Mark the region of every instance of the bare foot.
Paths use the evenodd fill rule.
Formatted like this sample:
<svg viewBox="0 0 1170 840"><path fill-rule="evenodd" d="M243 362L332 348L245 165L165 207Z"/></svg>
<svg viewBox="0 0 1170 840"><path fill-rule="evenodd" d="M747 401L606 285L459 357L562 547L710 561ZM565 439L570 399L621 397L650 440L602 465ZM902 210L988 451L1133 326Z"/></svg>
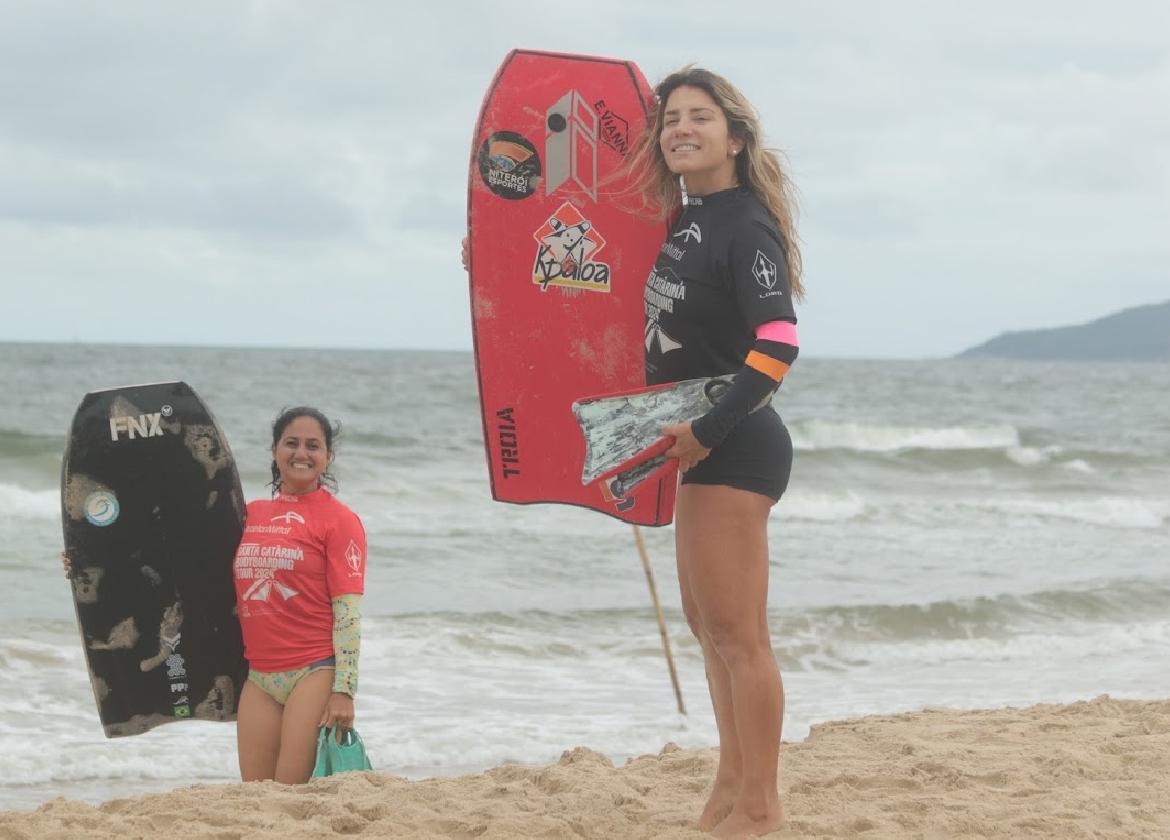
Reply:
<svg viewBox="0 0 1170 840"><path fill-rule="evenodd" d="M697 826L700 831L709 832L730 814L738 797L739 789L739 782L729 783L722 783L716 780L714 787L699 818Z"/></svg>
<svg viewBox="0 0 1170 840"><path fill-rule="evenodd" d="M759 818L754 818L740 811L734 810L721 822L712 831L713 836L721 838L741 838L762 836L780 830L784 826L785 818L782 806L778 802L774 809L770 809L767 814Z"/></svg>

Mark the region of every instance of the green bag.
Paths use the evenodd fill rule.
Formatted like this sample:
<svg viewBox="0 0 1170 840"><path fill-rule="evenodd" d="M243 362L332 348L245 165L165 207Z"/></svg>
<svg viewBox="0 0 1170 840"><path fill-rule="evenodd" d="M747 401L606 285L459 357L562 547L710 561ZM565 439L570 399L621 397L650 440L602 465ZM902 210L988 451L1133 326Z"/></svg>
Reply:
<svg viewBox="0 0 1170 840"><path fill-rule="evenodd" d="M315 766L311 778L319 778L345 772L372 770L372 766L367 756L362 742L356 730L350 729L345 732L342 743L338 743L331 728L322 727L319 733Z"/></svg>

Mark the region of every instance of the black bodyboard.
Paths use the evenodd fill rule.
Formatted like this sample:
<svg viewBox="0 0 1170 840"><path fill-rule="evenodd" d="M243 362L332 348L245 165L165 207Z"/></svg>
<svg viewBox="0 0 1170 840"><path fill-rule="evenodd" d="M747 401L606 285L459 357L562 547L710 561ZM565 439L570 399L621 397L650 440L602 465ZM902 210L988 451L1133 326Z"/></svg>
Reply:
<svg viewBox="0 0 1170 840"><path fill-rule="evenodd" d="M228 443L206 405L185 382L169 382L97 391L86 395L74 416L62 470L62 516L65 545L73 566L73 596L100 719L107 737L133 735L177 719L234 720L237 700L247 673L231 568L242 532L245 509L239 477Z"/></svg>

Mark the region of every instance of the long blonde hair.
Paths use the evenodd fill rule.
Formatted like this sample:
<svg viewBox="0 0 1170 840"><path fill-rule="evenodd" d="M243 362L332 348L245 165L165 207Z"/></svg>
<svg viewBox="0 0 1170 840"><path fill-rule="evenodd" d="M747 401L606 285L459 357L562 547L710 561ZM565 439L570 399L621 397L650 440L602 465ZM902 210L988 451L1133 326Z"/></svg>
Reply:
<svg viewBox="0 0 1170 840"><path fill-rule="evenodd" d="M803 299L802 261L795 229L796 204L793 185L781 165L779 152L764 147L759 116L746 97L725 78L704 69L689 65L665 77L655 88L656 104L648 114L646 126L622 169L630 179L630 190L641 197L644 209L664 220L681 202L678 178L668 168L659 143L663 126L665 105L671 93L680 86L689 86L704 90L720 107L728 123L730 135L744 144L736 158L735 169L739 184L750 189L776 223L784 240L791 294L797 300Z"/></svg>

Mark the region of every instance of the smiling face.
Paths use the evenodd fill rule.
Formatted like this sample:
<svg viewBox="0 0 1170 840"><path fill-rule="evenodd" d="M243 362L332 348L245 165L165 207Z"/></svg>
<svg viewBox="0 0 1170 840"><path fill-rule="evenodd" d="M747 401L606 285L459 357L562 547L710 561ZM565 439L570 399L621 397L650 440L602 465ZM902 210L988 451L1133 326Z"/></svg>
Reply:
<svg viewBox="0 0 1170 840"><path fill-rule="evenodd" d="M682 84L670 93L663 107L663 124L659 139L659 144L667 166L672 173L683 176L689 192L695 195L703 195L736 185L735 157L743 143L731 136L726 116L716 101L704 89Z"/></svg>
<svg viewBox="0 0 1170 840"><path fill-rule="evenodd" d="M310 416L299 416L294 418L285 426L272 450L273 458L280 475L280 492L293 495L302 495L318 489L320 476L328 468L332 455L328 448L325 433L319 421Z"/></svg>

